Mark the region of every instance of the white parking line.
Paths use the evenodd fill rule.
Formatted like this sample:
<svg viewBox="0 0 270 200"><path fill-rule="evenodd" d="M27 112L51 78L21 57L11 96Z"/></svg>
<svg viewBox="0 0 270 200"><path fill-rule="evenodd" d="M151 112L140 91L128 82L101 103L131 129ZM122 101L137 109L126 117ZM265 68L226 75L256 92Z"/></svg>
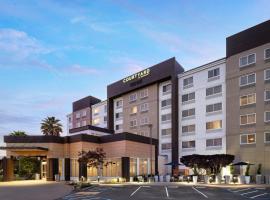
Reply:
<svg viewBox="0 0 270 200"><path fill-rule="evenodd" d="M139 186L130 196L130 197L134 195L142 186Z"/></svg>
<svg viewBox="0 0 270 200"><path fill-rule="evenodd" d="M169 199L169 195L167 187L165 185L166 194Z"/></svg>
<svg viewBox="0 0 270 200"><path fill-rule="evenodd" d="M252 191L240 194L240 195L244 195L254 193L259 191L257 190L253 190L255 191Z"/></svg>
<svg viewBox="0 0 270 200"><path fill-rule="evenodd" d="M206 198L208 198L208 196L203 193L195 188L196 187L192 187L194 190Z"/></svg>
<svg viewBox="0 0 270 200"><path fill-rule="evenodd" d="M236 192L234 193L245 191L250 189L252 188L244 188L246 189L234 190L231 192Z"/></svg>
<svg viewBox="0 0 270 200"><path fill-rule="evenodd" d="M267 193L262 193L264 194L260 194L255 196L249 197L252 199L262 196L269 194Z"/></svg>

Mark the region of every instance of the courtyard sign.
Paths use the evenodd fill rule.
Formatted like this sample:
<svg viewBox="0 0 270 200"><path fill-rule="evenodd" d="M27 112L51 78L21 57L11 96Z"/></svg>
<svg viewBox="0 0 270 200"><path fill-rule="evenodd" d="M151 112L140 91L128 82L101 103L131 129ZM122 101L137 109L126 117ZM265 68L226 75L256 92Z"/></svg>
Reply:
<svg viewBox="0 0 270 200"><path fill-rule="evenodd" d="M127 77L123 79L123 83L127 83L128 82L136 79L140 79L149 75L150 73L150 69L146 69L144 70L139 72Z"/></svg>

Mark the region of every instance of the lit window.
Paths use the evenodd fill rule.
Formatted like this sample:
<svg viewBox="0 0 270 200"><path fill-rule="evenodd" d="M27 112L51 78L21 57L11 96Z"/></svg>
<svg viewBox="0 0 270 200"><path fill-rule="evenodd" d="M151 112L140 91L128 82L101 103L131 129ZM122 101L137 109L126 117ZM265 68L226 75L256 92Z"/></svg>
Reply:
<svg viewBox="0 0 270 200"><path fill-rule="evenodd" d="M100 109L96 108L94 110L94 115L98 115L99 114L99 110Z"/></svg>
<svg viewBox="0 0 270 200"><path fill-rule="evenodd" d="M208 79L212 79L213 78L221 76L220 75L220 69L218 68L211 70L208 71Z"/></svg>
<svg viewBox="0 0 270 200"><path fill-rule="evenodd" d="M240 135L240 144L252 144L256 143L256 134L254 133L250 134L244 134Z"/></svg>
<svg viewBox="0 0 270 200"><path fill-rule="evenodd" d="M194 140L192 141L183 141L182 144L182 148L184 149L188 149L195 148L195 141Z"/></svg>
<svg viewBox="0 0 270 200"><path fill-rule="evenodd" d="M209 96L222 93L222 86L220 85L218 86L217 86L209 88L206 89L206 96Z"/></svg>
<svg viewBox="0 0 270 200"><path fill-rule="evenodd" d="M132 108L131 106L131 114L136 114L138 109L137 106L133 106Z"/></svg>
<svg viewBox="0 0 270 200"><path fill-rule="evenodd" d="M266 101L270 101L270 90L266 90L264 96L265 96L264 100Z"/></svg>
<svg viewBox="0 0 270 200"><path fill-rule="evenodd" d="M266 59L270 59L270 48L265 50L264 58Z"/></svg>
<svg viewBox="0 0 270 200"><path fill-rule="evenodd" d="M184 118L188 117L195 116L195 108L191 108L193 109L183 110L182 113L182 117Z"/></svg>
<svg viewBox="0 0 270 200"><path fill-rule="evenodd" d="M195 124L191 124L193 125L182 126L182 134L194 133L195 131Z"/></svg>
<svg viewBox="0 0 270 200"><path fill-rule="evenodd" d="M264 133L265 139L265 143L270 143L270 132L266 132Z"/></svg>
<svg viewBox="0 0 270 200"><path fill-rule="evenodd" d="M206 142L206 147L221 147L222 145L222 138L216 138L214 139L207 139Z"/></svg>
<svg viewBox="0 0 270 200"><path fill-rule="evenodd" d="M270 111L265 111L265 115L264 120L266 122L270 122Z"/></svg>
<svg viewBox="0 0 270 200"><path fill-rule="evenodd" d="M256 54L249 54L251 55L241 57L239 60L239 65L240 67L244 67L255 63L256 61Z"/></svg>
<svg viewBox="0 0 270 200"><path fill-rule="evenodd" d="M250 74L242 76L239 78L239 82L240 86L245 86L253 84L257 83L256 82L256 74L254 73L252 74Z"/></svg>
<svg viewBox="0 0 270 200"><path fill-rule="evenodd" d="M135 94L131 94L129 97L129 102L133 102L137 100L137 93L133 93Z"/></svg>
<svg viewBox="0 0 270 200"><path fill-rule="evenodd" d="M240 125L245 125L252 124L256 123L256 113L251 113L253 114L241 115L240 118Z"/></svg>
<svg viewBox="0 0 270 200"><path fill-rule="evenodd" d="M214 104L211 104L206 106L206 112L209 113L220 111L222 110L222 103L218 103Z"/></svg>
<svg viewBox="0 0 270 200"><path fill-rule="evenodd" d="M270 69L266 69L264 72L264 79L266 80L270 80Z"/></svg>
<svg viewBox="0 0 270 200"><path fill-rule="evenodd" d="M252 104L256 103L256 94L254 93L255 94L251 94L245 95L240 97L240 106L243 106Z"/></svg>
<svg viewBox="0 0 270 200"><path fill-rule="evenodd" d="M183 85L184 89L187 88L189 88L193 86L193 77L190 77L183 80Z"/></svg>
<svg viewBox="0 0 270 200"><path fill-rule="evenodd" d="M98 118L94 119L93 120L93 125L99 125L100 121L100 119Z"/></svg>
<svg viewBox="0 0 270 200"><path fill-rule="evenodd" d="M193 92L188 94L182 95L182 102L185 102L195 100L195 92Z"/></svg>
<svg viewBox="0 0 270 200"><path fill-rule="evenodd" d="M206 130L210 130L221 129L222 127L222 120L218 120L214 121L208 122L206 124Z"/></svg>

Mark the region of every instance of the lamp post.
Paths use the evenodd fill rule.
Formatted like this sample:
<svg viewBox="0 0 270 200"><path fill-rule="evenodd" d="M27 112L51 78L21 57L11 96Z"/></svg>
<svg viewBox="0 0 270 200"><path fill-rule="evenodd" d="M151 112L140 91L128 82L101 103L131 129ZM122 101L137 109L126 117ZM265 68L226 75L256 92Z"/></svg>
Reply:
<svg viewBox="0 0 270 200"><path fill-rule="evenodd" d="M150 139L149 137L150 141L150 176L152 179L152 124L148 124L149 129L149 133Z"/></svg>

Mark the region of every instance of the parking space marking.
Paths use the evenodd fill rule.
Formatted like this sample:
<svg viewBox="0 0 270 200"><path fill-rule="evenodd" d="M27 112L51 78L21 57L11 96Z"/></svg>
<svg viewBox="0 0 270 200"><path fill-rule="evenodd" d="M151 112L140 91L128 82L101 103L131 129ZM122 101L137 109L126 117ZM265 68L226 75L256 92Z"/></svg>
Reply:
<svg viewBox="0 0 270 200"><path fill-rule="evenodd" d="M208 198L207 194L206 196L205 194L194 187L192 187L193 189L194 190L206 198Z"/></svg>
<svg viewBox="0 0 270 200"><path fill-rule="evenodd" d="M246 191L252 189L250 188L244 188L246 189L235 190L231 191L236 193L239 192Z"/></svg>
<svg viewBox="0 0 270 200"><path fill-rule="evenodd" d="M259 194L255 196L249 197L252 199L254 199L258 197L267 195L269 193L262 193L264 194Z"/></svg>
<svg viewBox="0 0 270 200"><path fill-rule="evenodd" d="M169 198L169 195L167 187L165 185L165 189L167 197Z"/></svg>
<svg viewBox="0 0 270 200"><path fill-rule="evenodd" d="M246 192L244 193L239 194L243 196L244 195L245 195L258 192L258 190L255 190L253 191Z"/></svg>
<svg viewBox="0 0 270 200"><path fill-rule="evenodd" d="M143 186L139 186L130 196L131 197Z"/></svg>

